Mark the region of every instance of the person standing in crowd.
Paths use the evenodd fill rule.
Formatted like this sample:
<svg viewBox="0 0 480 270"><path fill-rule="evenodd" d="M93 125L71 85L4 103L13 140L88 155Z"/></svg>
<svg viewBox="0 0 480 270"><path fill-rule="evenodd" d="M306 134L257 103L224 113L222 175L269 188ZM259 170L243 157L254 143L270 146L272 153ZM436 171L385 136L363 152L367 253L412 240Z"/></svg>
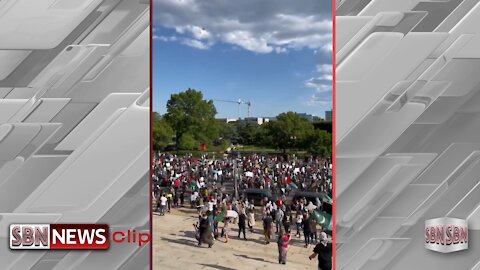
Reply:
<svg viewBox="0 0 480 270"><path fill-rule="evenodd" d="M192 209L196 207L196 203L197 195L198 193L195 191L196 192L192 192L190 196L190 205Z"/></svg>
<svg viewBox="0 0 480 270"><path fill-rule="evenodd" d="M168 192L166 196L167 200L168 212L170 212L172 203L172 200L173 196L171 192L169 192L169 194Z"/></svg>
<svg viewBox="0 0 480 270"><path fill-rule="evenodd" d="M214 212L212 211L207 211L207 218L209 226L208 231L209 229L209 233L213 236L211 237L214 237Z"/></svg>
<svg viewBox="0 0 480 270"><path fill-rule="evenodd" d="M167 203L167 198L163 195L165 194L161 194L159 204L160 202L160 215L163 216L165 212L165 210Z"/></svg>
<svg viewBox="0 0 480 270"><path fill-rule="evenodd" d="M229 235L229 234L231 230L231 222L230 218L227 218L225 222L225 224L223 230L225 239L225 243L228 243Z"/></svg>
<svg viewBox="0 0 480 270"><path fill-rule="evenodd" d="M173 197L173 206L174 208L178 208L179 204L179 198L177 190L175 190Z"/></svg>
<svg viewBox="0 0 480 270"><path fill-rule="evenodd" d="M286 206L285 209L286 209L283 220L283 224L285 231L289 232L290 231L290 227L292 223L292 213L289 206Z"/></svg>
<svg viewBox="0 0 480 270"><path fill-rule="evenodd" d="M181 207L184 207L184 196L185 194L184 193L186 192L182 191L180 194L180 203Z"/></svg>
<svg viewBox="0 0 480 270"><path fill-rule="evenodd" d="M245 233L246 227L246 216L244 212L245 211L241 211L238 218L238 228L239 226L238 238L240 238L242 231L243 233L243 237L245 241L246 239L246 231Z"/></svg>
<svg viewBox="0 0 480 270"><path fill-rule="evenodd" d="M332 268L332 244L325 232L321 232L320 235L320 241L315 247L312 254L309 257L310 260L318 256L318 269L321 270L331 270Z"/></svg>
<svg viewBox="0 0 480 270"><path fill-rule="evenodd" d="M200 215L199 227L199 231L198 246L201 246L202 243L207 243L209 248L213 245L213 240L212 235L209 231L209 223L207 217L203 212L201 216Z"/></svg>
<svg viewBox="0 0 480 270"><path fill-rule="evenodd" d="M315 245L318 241L317 229L317 225L316 221L312 218L310 218L310 223L311 239L310 243L315 243Z"/></svg>
<svg viewBox="0 0 480 270"><path fill-rule="evenodd" d="M288 246L290 239L290 234L285 232L286 231L282 228L279 233L278 236L277 241L279 256L279 263L282 264L286 264L288 248Z"/></svg>
<svg viewBox="0 0 480 270"><path fill-rule="evenodd" d="M308 213L306 213L303 218L303 228L305 244L305 247L308 248L308 247L311 243L311 231L310 227L311 225L310 218Z"/></svg>
<svg viewBox="0 0 480 270"><path fill-rule="evenodd" d="M296 216L296 227L297 231L296 235L297 237L301 237L301 233L300 232L302 228L303 217L303 213L301 211L297 211Z"/></svg>
<svg viewBox="0 0 480 270"><path fill-rule="evenodd" d="M284 213L280 207L275 211L275 217L276 233L278 234L280 231L281 230L284 216Z"/></svg>
<svg viewBox="0 0 480 270"><path fill-rule="evenodd" d="M272 224L273 220L270 214L268 214L268 213L264 215L263 221L263 225L265 240L265 244L269 244L270 242L272 231Z"/></svg>
<svg viewBox="0 0 480 270"><path fill-rule="evenodd" d="M213 199L210 199L207 204L208 210L209 211L213 211L214 209L213 210L214 204Z"/></svg>
<svg viewBox="0 0 480 270"><path fill-rule="evenodd" d="M248 204L248 224L251 233L255 232L254 231L255 221L255 213L254 200L252 200L250 204Z"/></svg>

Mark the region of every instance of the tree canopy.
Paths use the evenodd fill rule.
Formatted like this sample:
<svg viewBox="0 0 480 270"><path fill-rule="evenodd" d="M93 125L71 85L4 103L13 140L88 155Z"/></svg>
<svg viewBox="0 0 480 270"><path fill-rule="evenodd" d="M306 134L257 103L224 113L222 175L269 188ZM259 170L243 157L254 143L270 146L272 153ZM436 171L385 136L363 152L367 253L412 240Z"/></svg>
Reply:
<svg viewBox="0 0 480 270"><path fill-rule="evenodd" d="M332 147L331 122L312 122L293 112L280 113L276 119L262 125L250 122L240 121L228 123L221 123L214 118L217 112L212 100L205 100L202 93L194 89L189 89L183 92L172 94L167 103L167 111L163 117L156 113L152 114L153 140L153 145L156 150L164 149L168 146L175 144L180 150L198 150L201 144L214 145L226 148L231 144L248 145L263 147L267 146L284 151L288 149L306 151L314 155L325 156L331 155Z"/></svg>
<svg viewBox="0 0 480 270"><path fill-rule="evenodd" d="M154 112L152 116L152 127L153 145L154 149L159 149L164 148L169 145L172 141L174 133L173 129L169 126L169 125L158 113Z"/></svg>
<svg viewBox="0 0 480 270"><path fill-rule="evenodd" d="M291 112L281 113L281 114L277 116L277 120L270 122L266 124L267 132L270 137L270 143L274 146L285 151L287 149L301 149L305 144L308 137L313 131L313 125L309 121L304 118L300 117L297 113Z"/></svg>
<svg viewBox="0 0 480 270"><path fill-rule="evenodd" d="M176 94L172 94L167 103L167 111L165 115L165 119L175 132L176 144L178 146L183 135L187 134L189 145L196 143L196 144L207 143L216 139L219 134L219 125L215 118L217 112L212 100L204 100L201 92L194 89L190 89Z"/></svg>

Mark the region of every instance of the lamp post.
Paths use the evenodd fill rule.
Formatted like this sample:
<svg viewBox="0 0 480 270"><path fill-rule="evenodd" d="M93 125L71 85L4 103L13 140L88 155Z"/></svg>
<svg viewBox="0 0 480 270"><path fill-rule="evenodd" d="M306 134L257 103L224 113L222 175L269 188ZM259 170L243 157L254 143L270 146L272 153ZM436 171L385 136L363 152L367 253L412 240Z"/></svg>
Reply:
<svg viewBox="0 0 480 270"><path fill-rule="evenodd" d="M235 159L234 166L234 185L235 199L238 199L238 183L237 178L240 177L238 170L238 160L241 156L239 151L238 154L237 159Z"/></svg>

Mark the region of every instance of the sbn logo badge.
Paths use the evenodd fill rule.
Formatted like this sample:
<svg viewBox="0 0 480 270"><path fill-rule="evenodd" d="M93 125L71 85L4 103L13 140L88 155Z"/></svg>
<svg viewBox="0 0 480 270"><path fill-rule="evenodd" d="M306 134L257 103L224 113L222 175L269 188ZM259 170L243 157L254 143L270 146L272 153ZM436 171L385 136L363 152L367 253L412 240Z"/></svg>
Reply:
<svg viewBox="0 0 480 270"><path fill-rule="evenodd" d="M108 225L102 224L10 224L9 241L10 249L108 249L109 245L109 230Z"/></svg>
<svg viewBox="0 0 480 270"><path fill-rule="evenodd" d="M461 219L444 217L445 218L439 218L426 220L425 225L425 248L438 252L447 253L468 249L468 225L466 220Z"/></svg>

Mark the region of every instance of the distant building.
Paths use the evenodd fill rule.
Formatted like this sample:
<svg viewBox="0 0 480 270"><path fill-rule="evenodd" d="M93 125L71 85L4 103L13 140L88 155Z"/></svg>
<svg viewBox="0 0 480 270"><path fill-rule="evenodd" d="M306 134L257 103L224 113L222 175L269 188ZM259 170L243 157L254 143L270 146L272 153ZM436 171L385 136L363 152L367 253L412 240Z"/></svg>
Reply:
<svg viewBox="0 0 480 270"><path fill-rule="evenodd" d="M325 120L328 121L332 121L332 110L328 111L325 111Z"/></svg>
<svg viewBox="0 0 480 270"><path fill-rule="evenodd" d="M244 118L243 121L247 123L255 123L259 125L261 125L270 121L270 119L269 118L255 117L246 117L248 118Z"/></svg>
<svg viewBox="0 0 480 270"><path fill-rule="evenodd" d="M302 113L298 113L297 115L302 118L307 119L309 121L313 121L315 116L311 115L312 114Z"/></svg>
<svg viewBox="0 0 480 270"><path fill-rule="evenodd" d="M222 123L227 123L236 122L240 119L234 118L219 118L216 120Z"/></svg>
<svg viewBox="0 0 480 270"><path fill-rule="evenodd" d="M264 123L271 122L271 121L275 121L278 119L275 117L263 117L264 119Z"/></svg>

